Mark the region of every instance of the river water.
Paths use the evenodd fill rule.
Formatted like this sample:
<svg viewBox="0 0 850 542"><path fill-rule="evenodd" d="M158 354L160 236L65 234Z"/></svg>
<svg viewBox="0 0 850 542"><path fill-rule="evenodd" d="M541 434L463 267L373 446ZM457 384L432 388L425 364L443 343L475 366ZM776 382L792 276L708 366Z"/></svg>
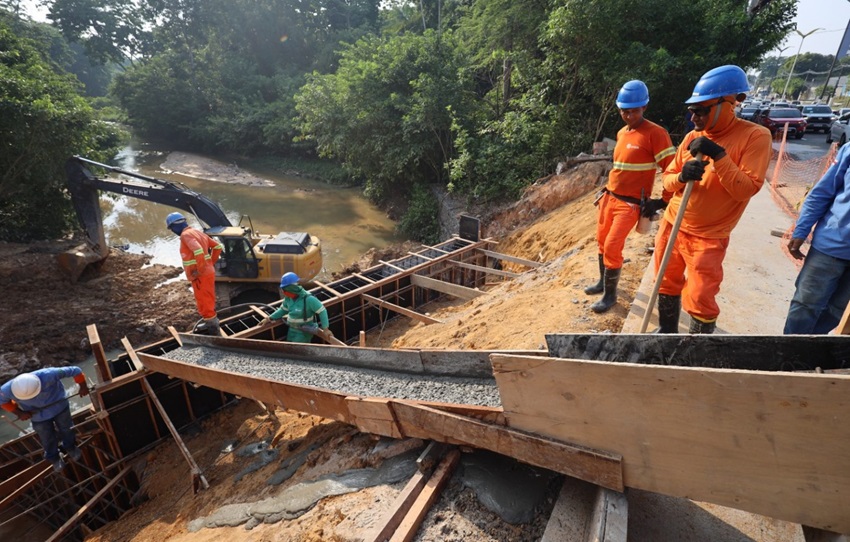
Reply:
<svg viewBox="0 0 850 542"><path fill-rule="evenodd" d="M324 271L316 278L328 281L331 272L337 271L356 260L371 248L380 248L403 240L395 231L395 223L362 196L359 188L341 188L317 180L301 177L292 177L253 167L250 162L238 162L240 169L273 182L274 186L251 186L206 180L164 172L160 167L169 152L147 149L140 151L138 145L124 149L116 158L116 167L161 179L182 183L218 203L235 225L244 217L241 223L262 234L303 231L319 237L323 247ZM165 228L165 217L175 208L125 196L104 193L101 197L105 234L109 245L126 247L128 252L152 254L152 262L180 267L179 240ZM198 225L194 219L188 217L191 225ZM104 174L95 168L95 175Z"/></svg>

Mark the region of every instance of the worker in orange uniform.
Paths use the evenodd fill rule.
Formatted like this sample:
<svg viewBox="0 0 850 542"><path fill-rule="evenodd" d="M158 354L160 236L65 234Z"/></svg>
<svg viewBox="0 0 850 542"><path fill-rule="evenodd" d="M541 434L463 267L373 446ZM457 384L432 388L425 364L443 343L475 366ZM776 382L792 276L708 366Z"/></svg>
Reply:
<svg viewBox="0 0 850 542"><path fill-rule="evenodd" d="M743 101L750 88L744 71L739 66L725 65L706 72L696 84L692 95L686 102L695 127L680 144L673 161L662 176L664 189L673 192L657 234L654 255L656 274L668 243L675 243L659 289L658 310L661 333L677 333L681 306L691 317L689 333L714 333L720 310L715 300L723 277L722 265L731 232L741 217L750 199L761 189L772 154L771 134L767 128L735 117L735 103ZM680 207L684 188L689 181L695 183L685 209L676 239L670 240L670 233Z"/></svg>
<svg viewBox="0 0 850 542"><path fill-rule="evenodd" d="M187 279L191 282L196 302L197 309L204 321L202 325L195 329L196 332L211 334L216 336L220 334L220 327L215 308L215 271L214 266L222 251L223 245L204 233L188 226L186 219L180 212L173 212L166 217L167 228L180 237L180 251L184 269Z"/></svg>
<svg viewBox="0 0 850 542"><path fill-rule="evenodd" d="M597 228L598 256L600 277L598 282L584 289L587 295L603 294L602 298L590 306L593 311L599 313L609 310L616 302L618 284L624 259L623 253L626 237L638 222L641 216L651 217L664 208L671 196L671 192L664 192L661 198L651 199L657 168L664 170L672 160L675 150L667 130L643 117L649 101L649 93L647 87L642 81L635 80L625 83L619 92L616 101L621 117L626 124L618 133L613 155L613 166L598 204L599 208Z"/></svg>

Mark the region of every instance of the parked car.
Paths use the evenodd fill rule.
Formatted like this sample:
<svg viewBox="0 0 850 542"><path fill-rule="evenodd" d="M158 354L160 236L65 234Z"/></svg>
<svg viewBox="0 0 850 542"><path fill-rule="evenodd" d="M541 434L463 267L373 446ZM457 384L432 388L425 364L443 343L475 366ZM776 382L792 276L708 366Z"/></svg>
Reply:
<svg viewBox="0 0 850 542"><path fill-rule="evenodd" d="M738 112L738 117L747 120L752 121L754 117L759 110L759 107L750 106L746 106L741 108Z"/></svg>
<svg viewBox="0 0 850 542"><path fill-rule="evenodd" d="M847 134L848 130L848 123L850 123L850 112L847 112L832 123L830 129L827 133L826 143L830 144L834 141L838 141L839 146L844 145L848 138Z"/></svg>
<svg viewBox="0 0 850 542"><path fill-rule="evenodd" d="M802 139L806 129L807 121L796 108L787 107L789 108L770 108L759 112L753 121L765 126L775 135L777 131L782 130L787 123L789 136L793 136L797 139Z"/></svg>
<svg viewBox="0 0 850 542"><path fill-rule="evenodd" d="M822 130L825 134L829 130L835 118L830 107L826 105L804 105L801 113L807 122L807 129L816 133Z"/></svg>

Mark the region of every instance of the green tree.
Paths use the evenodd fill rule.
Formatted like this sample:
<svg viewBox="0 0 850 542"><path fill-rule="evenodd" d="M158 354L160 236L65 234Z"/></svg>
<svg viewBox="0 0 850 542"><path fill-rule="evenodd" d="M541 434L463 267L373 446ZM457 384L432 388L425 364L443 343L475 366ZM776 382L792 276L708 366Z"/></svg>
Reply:
<svg viewBox="0 0 850 542"><path fill-rule="evenodd" d="M338 71L332 74L312 74L295 98L300 129L306 138L315 142L321 155L338 159L354 174L366 179L366 194L380 203L395 195L410 194L413 187L431 182L445 183L447 163L454 153L451 129L453 112L463 115L472 96L469 88L458 75L463 63L457 56L450 33L439 34L429 30L422 35L406 34L385 39L375 37L365 38L343 50ZM406 232L418 238L418 232Z"/></svg>
<svg viewBox="0 0 850 542"><path fill-rule="evenodd" d="M47 55L36 48L37 42L17 36L11 29L11 19L7 16L0 16L0 94L0 222L0 239L11 241L25 241L62 236L71 226L71 208L64 190L65 177L64 164L75 153L103 159L104 155L97 152L117 143L112 132L104 125L94 121L91 109L77 93L78 83L73 76L56 72L47 59Z"/></svg>

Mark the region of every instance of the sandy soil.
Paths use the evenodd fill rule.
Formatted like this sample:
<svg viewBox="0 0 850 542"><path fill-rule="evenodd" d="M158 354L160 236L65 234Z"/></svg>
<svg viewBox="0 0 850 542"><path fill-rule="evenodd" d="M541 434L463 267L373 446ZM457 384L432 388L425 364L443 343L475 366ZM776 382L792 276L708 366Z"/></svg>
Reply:
<svg viewBox="0 0 850 542"><path fill-rule="evenodd" d="M399 319L366 338L370 346L488 349L543 349L547 332L619 331L649 259L652 236L633 233L627 241L626 258L617 305L604 315L595 315L588 307L597 298L584 295L582 289L598 277L593 188L603 180L610 163L586 163L532 186L521 203L496 211L486 223L486 233L500 242L495 250L546 264L512 281L493 285L490 294L469 302L441 302L427 309L444 323L428 326ZM212 486L193 497L188 468L174 444L165 443L147 457L143 477L148 500L125 517L88 538L92 541L156 540L174 542L203 542L215 540L273 541L360 540L383 514L404 484L371 488L352 494L325 499L300 518L248 530L241 527L187 532L187 523L226 503L255 501L281 489L264 483L276 466L269 466L235 483L232 475L246 466L237 457L219 452L226 440L238 438L243 444L278 434L281 460L315 441L324 443L286 485L327 473L369 465L373 439L338 423L283 410L268 415L252 402L245 401L205 422L200 433L187 439L187 444ZM146 258L113 253L99 273L74 284L64 281L52 259L59 246L0 246L0 276L6 287L7 319L1 320L3 379L20 370L82 359L88 354L85 326L95 322L106 347L117 347L123 335L139 346L165 336L167 324L183 329L195 322L194 304L183 280L157 289L153 286L179 273L177 269L144 266ZM534 540L540 538L552 501L543 502L536 522L526 525L509 525L482 507L470 493L452 482L432 509L416 541L496 541Z"/></svg>

